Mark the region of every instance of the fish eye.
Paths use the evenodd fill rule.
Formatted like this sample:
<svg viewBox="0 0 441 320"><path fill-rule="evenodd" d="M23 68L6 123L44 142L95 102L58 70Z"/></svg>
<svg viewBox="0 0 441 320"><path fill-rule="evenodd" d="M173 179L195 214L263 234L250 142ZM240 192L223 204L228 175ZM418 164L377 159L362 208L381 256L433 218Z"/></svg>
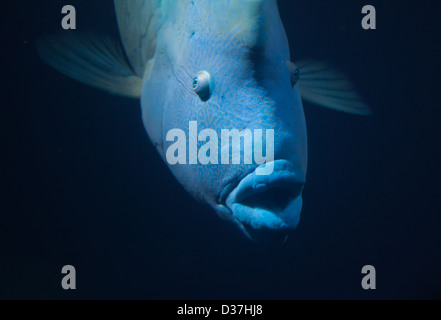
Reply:
<svg viewBox="0 0 441 320"><path fill-rule="evenodd" d="M291 85L294 87L296 85L300 78L300 70L296 67L291 73L291 79L290 77L291 83Z"/></svg>
<svg viewBox="0 0 441 320"><path fill-rule="evenodd" d="M293 87L296 85L300 78L300 71L298 67L293 63L289 61L288 63L288 67L290 71L290 79L292 87Z"/></svg>
<svg viewBox="0 0 441 320"><path fill-rule="evenodd" d="M212 94L214 87L214 82L210 74L206 71L199 71L193 80L193 84L192 85L193 89L195 92L199 97L204 102L209 100Z"/></svg>

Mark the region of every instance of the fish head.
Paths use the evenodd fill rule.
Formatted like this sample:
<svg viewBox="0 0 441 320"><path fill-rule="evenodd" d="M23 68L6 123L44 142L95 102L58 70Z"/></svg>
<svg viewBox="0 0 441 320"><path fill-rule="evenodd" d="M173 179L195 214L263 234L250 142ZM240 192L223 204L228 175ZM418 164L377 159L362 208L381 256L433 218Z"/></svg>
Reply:
<svg viewBox="0 0 441 320"><path fill-rule="evenodd" d="M233 1L192 1L175 7L181 14L185 13L186 19L172 18L170 23L165 25L159 36L154 60L149 68L149 76L144 85L142 99L145 126L151 138L174 175L187 191L196 198L211 205L219 215L234 222L252 239L282 241L298 224L302 207L302 192L306 177L307 163L306 127L302 103L296 83L298 72L290 62L290 55L287 38L278 11L276 1L247 0ZM236 129L241 135L238 143L222 134ZM236 150L240 155L239 163L232 161ZM266 158L265 164L256 160L256 154ZM247 150L251 150L251 162L245 160ZM204 163L200 155L210 158L212 162ZM175 147L178 142L184 143L184 149ZM182 157L177 161L176 154L180 152ZM249 3L252 9L246 9L245 3ZM229 162L223 162L225 154Z"/></svg>

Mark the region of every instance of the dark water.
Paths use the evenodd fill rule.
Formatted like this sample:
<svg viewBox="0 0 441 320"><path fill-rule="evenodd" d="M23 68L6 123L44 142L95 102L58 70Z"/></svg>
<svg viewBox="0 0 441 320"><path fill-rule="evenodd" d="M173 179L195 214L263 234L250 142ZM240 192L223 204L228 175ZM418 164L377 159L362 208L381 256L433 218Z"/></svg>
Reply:
<svg viewBox="0 0 441 320"><path fill-rule="evenodd" d="M0 298L51 298L242 299L441 298L441 213L439 205L440 182L438 175L440 148L440 83L439 1L371 1L378 13L377 31L366 31L361 28L361 9L366 1L280 1L281 15L287 30L294 59L314 58L328 61L346 72L353 80L374 111L371 117L352 116L305 104L309 136L309 163L308 182L304 192L304 208L300 225L284 247L265 247L246 240L235 228L220 220L209 208L195 202L174 179L149 141L142 126L138 102L112 96L72 81L49 68L37 58L33 40L39 35L60 31L61 9L66 1L43 0L39 1L8 1L2 10L1 127L2 148L0 177L3 187L0 204ZM111 1L70 1L77 9L79 29L99 31L118 35ZM77 291L68 293L61 289L61 267L68 264L77 267ZM369 263L377 269L377 291L364 291L361 287L361 268Z"/></svg>

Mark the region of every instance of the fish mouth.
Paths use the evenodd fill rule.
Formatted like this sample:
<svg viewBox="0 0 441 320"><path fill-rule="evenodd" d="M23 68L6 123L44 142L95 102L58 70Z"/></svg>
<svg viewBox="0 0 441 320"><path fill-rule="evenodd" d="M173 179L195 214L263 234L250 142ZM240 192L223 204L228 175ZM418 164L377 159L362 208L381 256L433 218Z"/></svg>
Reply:
<svg viewBox="0 0 441 320"><path fill-rule="evenodd" d="M269 164L274 165L274 171L269 175L259 175L255 172L265 165L259 167L239 181L235 186L229 185L225 187L221 195L219 208L227 209L241 229L252 239L265 242L284 242L289 232L297 227L300 219L300 214L302 207L302 193L305 182L305 173L294 170L294 166L291 162L284 160L278 160Z"/></svg>

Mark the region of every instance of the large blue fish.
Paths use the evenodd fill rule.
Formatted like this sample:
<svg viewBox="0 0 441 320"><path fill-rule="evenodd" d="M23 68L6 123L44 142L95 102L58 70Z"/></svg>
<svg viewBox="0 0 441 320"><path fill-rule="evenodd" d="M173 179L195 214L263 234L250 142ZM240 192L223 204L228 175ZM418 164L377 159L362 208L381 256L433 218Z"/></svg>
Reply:
<svg viewBox="0 0 441 320"><path fill-rule="evenodd" d="M301 98L323 106L355 114L368 114L369 110L347 79L326 64L313 61L295 64L291 60L287 37L280 17L276 0L114 0L122 46L119 41L100 35L79 35L68 33L53 37L43 37L38 43L39 55L51 66L74 79L118 95L141 99L143 123L150 138L176 178L192 196L212 206L219 215L232 221L252 239L285 239L287 233L298 225L302 204L302 191L306 180L307 164L307 137L304 113ZM191 133L190 122L197 123L198 130L213 129L221 135L221 129L254 130L274 130L274 156L271 175L259 175L257 171L266 164L189 164L171 164L167 160L167 151L173 143L167 136L171 130L180 129L189 137Z"/></svg>

